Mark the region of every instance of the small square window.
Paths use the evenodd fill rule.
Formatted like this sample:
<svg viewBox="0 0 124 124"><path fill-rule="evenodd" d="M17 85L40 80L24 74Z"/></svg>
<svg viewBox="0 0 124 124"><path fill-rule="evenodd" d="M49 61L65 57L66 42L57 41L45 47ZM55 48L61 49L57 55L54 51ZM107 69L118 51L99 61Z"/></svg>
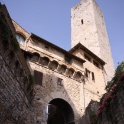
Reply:
<svg viewBox="0 0 124 124"><path fill-rule="evenodd" d="M59 78L58 77L58 81L57 84L61 86L62 86L63 79Z"/></svg>

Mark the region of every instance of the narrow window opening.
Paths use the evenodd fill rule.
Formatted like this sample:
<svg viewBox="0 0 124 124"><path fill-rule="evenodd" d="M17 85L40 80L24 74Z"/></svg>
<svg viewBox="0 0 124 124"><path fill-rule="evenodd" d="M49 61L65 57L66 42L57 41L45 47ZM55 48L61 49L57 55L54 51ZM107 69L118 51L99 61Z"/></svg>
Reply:
<svg viewBox="0 0 124 124"><path fill-rule="evenodd" d="M81 21L81 24L84 24L83 18Z"/></svg>
<svg viewBox="0 0 124 124"><path fill-rule="evenodd" d="M90 76L90 71L87 69L85 69L85 75L88 79Z"/></svg>
<svg viewBox="0 0 124 124"><path fill-rule="evenodd" d="M92 74L92 80L95 80L95 77L93 71Z"/></svg>
<svg viewBox="0 0 124 124"><path fill-rule="evenodd" d="M93 61L93 64L97 67L99 68L99 64L97 62Z"/></svg>
<svg viewBox="0 0 124 124"><path fill-rule="evenodd" d="M89 61L91 61L91 58L84 54L84 58Z"/></svg>

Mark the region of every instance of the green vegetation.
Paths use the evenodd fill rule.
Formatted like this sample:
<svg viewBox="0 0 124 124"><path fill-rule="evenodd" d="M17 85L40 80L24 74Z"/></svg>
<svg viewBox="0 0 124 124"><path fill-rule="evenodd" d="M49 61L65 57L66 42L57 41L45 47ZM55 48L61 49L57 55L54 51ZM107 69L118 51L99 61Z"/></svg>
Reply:
<svg viewBox="0 0 124 124"><path fill-rule="evenodd" d="M118 83L119 79L122 75L123 73L124 75L124 61L122 61L118 66L115 72L114 76L111 81L108 82L105 89L107 90L105 91L110 91L110 89L113 85Z"/></svg>
<svg viewBox="0 0 124 124"><path fill-rule="evenodd" d="M34 85L34 79L33 75L30 74L29 77L29 83L30 85Z"/></svg>
<svg viewBox="0 0 124 124"><path fill-rule="evenodd" d="M120 63L117 68L115 72L114 76L111 81L109 81L105 89L106 89L107 93L105 93L102 97L100 101L99 106L97 113L97 115L102 115L100 114L104 111L108 111L110 106L111 101L114 100L114 99L119 88L123 85L124 81L124 61Z"/></svg>
<svg viewBox="0 0 124 124"><path fill-rule="evenodd" d="M2 40L2 44L5 49L8 48L9 44L9 40L12 45L15 51L17 51L19 49L19 45L15 37L11 38L11 39L10 41L10 37L12 37L12 33L9 27L6 22L7 22L4 15L1 13L0 14L0 30L1 28L0 36Z"/></svg>

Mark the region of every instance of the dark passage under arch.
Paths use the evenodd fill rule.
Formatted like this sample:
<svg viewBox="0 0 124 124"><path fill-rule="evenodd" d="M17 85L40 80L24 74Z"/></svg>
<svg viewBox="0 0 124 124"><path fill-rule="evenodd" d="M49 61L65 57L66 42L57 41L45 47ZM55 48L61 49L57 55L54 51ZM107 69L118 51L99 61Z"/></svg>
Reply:
<svg viewBox="0 0 124 124"><path fill-rule="evenodd" d="M75 124L74 121L74 113L69 103L62 99L58 98L56 98L49 102L48 109L48 117L47 124Z"/></svg>

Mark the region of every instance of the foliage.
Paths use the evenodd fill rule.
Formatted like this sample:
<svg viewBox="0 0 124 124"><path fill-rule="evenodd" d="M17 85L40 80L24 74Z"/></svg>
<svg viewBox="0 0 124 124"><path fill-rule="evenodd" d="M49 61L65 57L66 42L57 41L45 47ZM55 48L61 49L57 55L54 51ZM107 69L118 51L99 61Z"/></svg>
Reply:
<svg viewBox="0 0 124 124"><path fill-rule="evenodd" d="M118 80L122 73L123 75L124 72L124 61L120 63L117 68L115 72L115 74L113 78L112 77L112 82L118 82Z"/></svg>
<svg viewBox="0 0 124 124"><path fill-rule="evenodd" d="M124 77L121 75L124 74L124 61L122 61L118 66L115 72L114 76L111 81L108 82L105 89L107 90L105 91L109 91L110 89L113 85L118 83L120 76Z"/></svg>
<svg viewBox="0 0 124 124"><path fill-rule="evenodd" d="M7 40L11 37L12 33L9 27L6 23L6 20L3 14L3 17L1 12L0 15L0 25L1 31L0 36L3 40L2 44L3 42L3 47L4 45L6 49L9 44L9 40ZM16 52L19 48L19 45L16 39L17 38L13 38L12 40L11 38L11 42L14 49Z"/></svg>
<svg viewBox="0 0 124 124"><path fill-rule="evenodd" d="M124 80L124 62L121 62L118 66L115 72L115 74L111 81L109 81L105 89L106 89L107 93L105 93L102 97L100 101L100 103L97 113L98 116L102 114L101 113L104 111L107 111L109 109L110 103L114 98L115 96L115 94L118 88L120 87Z"/></svg>
<svg viewBox="0 0 124 124"><path fill-rule="evenodd" d="M108 91L112 84L112 82L110 81L108 81L106 86L105 89L107 91Z"/></svg>
<svg viewBox="0 0 124 124"><path fill-rule="evenodd" d="M19 44L15 38L12 40L12 44L13 46L15 51L18 51L19 49Z"/></svg>
<svg viewBox="0 0 124 124"><path fill-rule="evenodd" d="M29 84L32 85L34 84L34 78L30 73L29 78Z"/></svg>

